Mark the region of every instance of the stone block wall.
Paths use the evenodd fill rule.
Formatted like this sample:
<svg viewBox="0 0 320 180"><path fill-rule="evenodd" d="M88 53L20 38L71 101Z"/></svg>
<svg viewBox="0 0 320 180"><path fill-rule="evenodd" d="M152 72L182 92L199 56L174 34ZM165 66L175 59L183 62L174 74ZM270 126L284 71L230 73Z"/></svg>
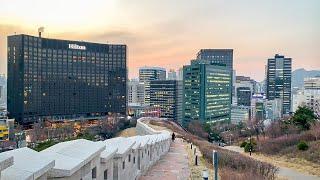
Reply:
<svg viewBox="0 0 320 180"><path fill-rule="evenodd" d="M171 141L171 137L169 131L158 131L153 129L143 122L151 118L142 118L137 121L136 131L140 135L138 136L127 138L114 139L111 144L103 142L93 142L85 140L81 140L76 143L72 144L72 141L64 144L58 144L51 147L55 153L55 156L49 157L56 161L55 166L43 173L43 166L48 166L44 164L39 165L38 170L35 168L34 174L40 174L41 180L49 179L53 180L57 179L62 180L106 180L134 180L142 175L164 155L169 151ZM13 161L8 167L4 165L8 160L0 162L0 179L3 180L12 179L10 174L19 173L23 172L24 168L18 169L25 160L21 156L17 156L14 149L8 155L12 155ZM75 146L80 145L82 149L78 150ZM33 159L28 159L29 163L33 163ZM64 165L64 161L63 157L66 157L65 163L69 165ZM63 154L64 151L73 153ZM92 146L97 146L96 151ZM36 152L42 155L45 153L40 152ZM0 160L5 158L0 155ZM28 179L21 176L20 179ZM50 152L45 154L50 156ZM74 161L71 163L67 162L69 161ZM64 147L63 151L60 150ZM28 154L27 150L25 153Z"/></svg>

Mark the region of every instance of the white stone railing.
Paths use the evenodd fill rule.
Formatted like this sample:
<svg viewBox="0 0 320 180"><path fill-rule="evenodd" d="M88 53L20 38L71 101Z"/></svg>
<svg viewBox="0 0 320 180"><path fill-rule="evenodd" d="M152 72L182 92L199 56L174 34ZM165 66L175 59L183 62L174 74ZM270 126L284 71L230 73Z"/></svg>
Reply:
<svg viewBox="0 0 320 180"><path fill-rule="evenodd" d="M142 121L153 118L142 118L137 121L136 132L140 135L126 138L122 137L109 139L104 141L94 142L82 139L59 143L40 152L27 148L23 148L1 153L0 154L0 180L21 180L25 179L38 180L46 179L87 180L132 180L136 179L143 174L164 155L169 151L171 140L169 131L158 131L153 129Z"/></svg>
<svg viewBox="0 0 320 180"><path fill-rule="evenodd" d="M145 125L144 121L153 120L161 120L161 118L145 117L141 117L143 118L138 119L136 127L136 130L137 134L142 135L160 134L162 133L167 134L171 134L168 131L164 130L161 131L157 130L156 130L152 128L146 124Z"/></svg>

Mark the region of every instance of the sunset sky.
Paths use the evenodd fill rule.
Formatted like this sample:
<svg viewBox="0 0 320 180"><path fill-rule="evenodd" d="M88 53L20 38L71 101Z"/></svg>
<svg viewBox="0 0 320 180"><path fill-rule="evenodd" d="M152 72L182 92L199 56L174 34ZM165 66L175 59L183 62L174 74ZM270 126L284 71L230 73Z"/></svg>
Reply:
<svg viewBox="0 0 320 180"><path fill-rule="evenodd" d="M320 69L320 0L268 0L264 1L250 0L0 0L0 73L6 73L7 66L6 47L6 36L15 33L37 35L37 28L41 26L45 27L44 37L107 43L128 44L128 65L130 78L138 76L138 68L142 66L161 66L167 68L178 69L195 57L198 50L202 48L234 48L234 65L237 75L246 75L260 81L264 75L264 66L268 58L277 53L293 58L293 68Z"/></svg>

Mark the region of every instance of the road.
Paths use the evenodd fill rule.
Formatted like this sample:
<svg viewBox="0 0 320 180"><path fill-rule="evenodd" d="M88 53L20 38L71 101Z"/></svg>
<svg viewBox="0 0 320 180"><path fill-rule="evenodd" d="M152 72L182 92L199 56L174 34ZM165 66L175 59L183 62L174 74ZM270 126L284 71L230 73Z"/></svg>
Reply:
<svg viewBox="0 0 320 180"><path fill-rule="evenodd" d="M285 177L291 180L319 180L320 178L320 177L319 177L312 175L305 174L298 171L294 169L280 166L276 165L274 166L277 166L279 169L278 175L284 177ZM244 153L244 150L241 148L237 146L226 146L222 148L224 148L233 151L241 153ZM251 156L251 158L255 158L253 157Z"/></svg>

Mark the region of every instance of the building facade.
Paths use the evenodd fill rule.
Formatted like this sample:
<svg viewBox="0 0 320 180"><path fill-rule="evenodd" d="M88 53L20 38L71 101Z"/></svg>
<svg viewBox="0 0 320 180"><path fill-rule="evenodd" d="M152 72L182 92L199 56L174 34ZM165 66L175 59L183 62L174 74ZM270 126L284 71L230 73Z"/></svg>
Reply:
<svg viewBox="0 0 320 180"><path fill-rule="evenodd" d="M157 80L166 80L166 69L159 67L143 67L139 68L139 81L144 83L145 85L145 99L144 103L147 105L150 105L150 81Z"/></svg>
<svg viewBox="0 0 320 180"><path fill-rule="evenodd" d="M267 100L265 106L266 119L269 120L275 121L276 120L280 120L282 117L282 100L283 99L277 98L273 100Z"/></svg>
<svg viewBox="0 0 320 180"><path fill-rule="evenodd" d="M265 95L263 94L255 94L252 96L251 103L250 116L250 120L254 122L255 121L264 121L266 116L266 110L265 112L266 102L267 100Z"/></svg>
<svg viewBox="0 0 320 180"><path fill-rule="evenodd" d="M244 106L233 106L231 110L231 123L233 124L246 123L249 121L250 113L249 115L250 111L249 112L250 108L251 107Z"/></svg>
<svg viewBox="0 0 320 180"><path fill-rule="evenodd" d="M181 80L182 82L183 78L183 67L182 67L178 69L177 78L177 80Z"/></svg>
<svg viewBox="0 0 320 180"><path fill-rule="evenodd" d="M213 123L219 121L230 121L231 111L231 82L232 84L231 74L230 70L224 65L220 64L215 64L207 61L201 60L192 60L190 65L184 66L183 73L184 97L183 106L183 125L186 126L192 121L196 120L202 123Z"/></svg>
<svg viewBox="0 0 320 180"><path fill-rule="evenodd" d="M208 63L221 64L225 64L228 69L229 69L232 74L233 72L233 49L201 49L197 54L197 59L201 59L207 61Z"/></svg>
<svg viewBox="0 0 320 180"><path fill-rule="evenodd" d="M160 118L161 112L160 108L159 107L155 107L143 105L133 104L129 104L128 107L128 115L132 117L138 118L143 117L155 117Z"/></svg>
<svg viewBox="0 0 320 180"><path fill-rule="evenodd" d="M274 58L272 58L268 59L267 67L266 82L266 88L267 86L266 95L268 100L275 100L273 99L278 98L282 99L283 106L282 110L283 110L282 114L289 114L291 111L291 85L292 63L292 59L278 54L276 54Z"/></svg>
<svg viewBox="0 0 320 180"><path fill-rule="evenodd" d="M177 121L177 122L181 122L182 108L182 88L182 81L172 80L156 80L150 82L150 105L154 107L160 107L160 111L161 113L160 117L165 118L166 118Z"/></svg>
<svg viewBox="0 0 320 180"><path fill-rule="evenodd" d="M252 92L250 88L251 87L239 87L236 89L237 93L237 105L240 106L245 106L249 107L251 104L251 98Z"/></svg>
<svg viewBox="0 0 320 180"><path fill-rule="evenodd" d="M5 75L4 74L0 74L0 106L2 107L6 107L7 95L7 79Z"/></svg>
<svg viewBox="0 0 320 180"><path fill-rule="evenodd" d="M143 82L140 82L136 80L132 80L128 81L128 87L127 85L128 91L128 104L144 105L145 93L145 86Z"/></svg>
<svg viewBox="0 0 320 180"><path fill-rule="evenodd" d="M232 87L231 94L231 98L233 93L235 91L233 85L233 77L236 73L234 72L233 74L233 49L201 49L197 54L197 59L201 59L205 61L210 64L210 63L217 64L224 64L230 72L231 78L231 89ZM230 100L231 105L232 103L232 98Z"/></svg>
<svg viewBox="0 0 320 180"><path fill-rule="evenodd" d="M52 119L84 117L91 116L102 116L111 113L115 113L126 114L127 93L126 90L127 70L126 65L127 53L127 49L126 45L101 44L79 41L74 41L42 38L26 35L14 35L8 37L8 110L10 118L15 118L20 124L30 124L40 119L44 119L48 118Z"/></svg>
<svg viewBox="0 0 320 180"><path fill-rule="evenodd" d="M317 117L320 117L320 77L316 77L312 78L305 78L304 81L304 88L297 91L293 94L293 112L295 112L298 108L300 106L306 106L312 109L315 113Z"/></svg>
<svg viewBox="0 0 320 180"><path fill-rule="evenodd" d="M168 77L167 80L177 80L177 74L175 70L174 69L170 69L168 73Z"/></svg>

